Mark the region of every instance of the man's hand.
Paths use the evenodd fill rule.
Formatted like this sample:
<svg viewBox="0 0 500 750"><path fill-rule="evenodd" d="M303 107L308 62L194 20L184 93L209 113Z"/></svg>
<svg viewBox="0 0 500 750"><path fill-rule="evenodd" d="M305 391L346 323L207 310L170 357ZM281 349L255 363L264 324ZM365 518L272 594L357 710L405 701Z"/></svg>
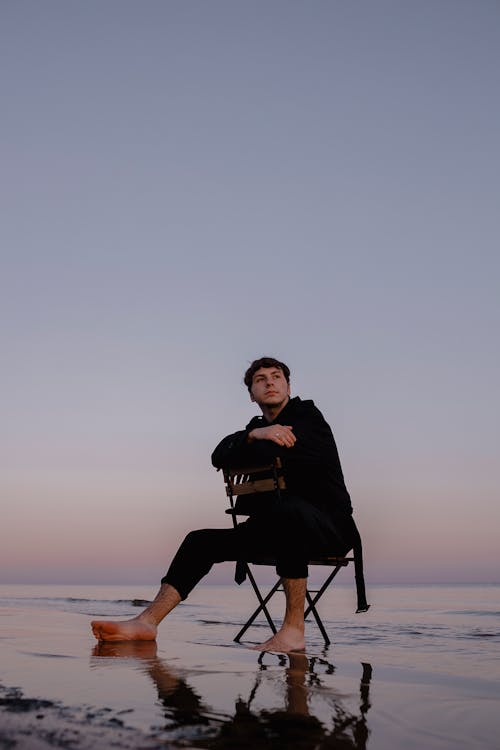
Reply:
<svg viewBox="0 0 500 750"><path fill-rule="evenodd" d="M248 436L248 440L250 443L256 440L270 440L281 446L288 448L293 447L296 441L296 437L293 433L293 427L291 426L277 424L268 427L256 428L249 432Z"/></svg>

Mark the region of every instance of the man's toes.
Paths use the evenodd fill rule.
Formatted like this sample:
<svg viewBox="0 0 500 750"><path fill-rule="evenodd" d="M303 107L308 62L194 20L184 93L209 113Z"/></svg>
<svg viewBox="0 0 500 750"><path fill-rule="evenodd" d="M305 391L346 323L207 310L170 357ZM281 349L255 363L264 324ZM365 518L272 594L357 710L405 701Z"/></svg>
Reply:
<svg viewBox="0 0 500 750"><path fill-rule="evenodd" d="M97 622L92 622L91 625L92 631L94 636L97 640L101 640L103 636L103 632L101 624Z"/></svg>

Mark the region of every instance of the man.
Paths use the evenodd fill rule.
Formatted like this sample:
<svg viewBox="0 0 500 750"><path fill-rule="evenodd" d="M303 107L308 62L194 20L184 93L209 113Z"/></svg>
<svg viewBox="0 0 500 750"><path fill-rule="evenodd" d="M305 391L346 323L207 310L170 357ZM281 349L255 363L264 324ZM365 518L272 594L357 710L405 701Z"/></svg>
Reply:
<svg viewBox="0 0 500 750"><path fill-rule="evenodd" d="M276 456L281 456L287 489L282 502L271 502L258 506L249 518L235 528L196 530L187 535L176 554L154 600L138 617L123 622L93 621L92 626L96 639L104 641L137 640L155 640L158 624L181 600L185 599L214 563L229 560L249 560L261 555L271 556L277 560L276 571L282 577L286 598L285 618L278 633L255 649L287 652L304 649L304 609L308 561L314 553L326 552L344 555L351 547L355 549L359 612L367 609L362 575L360 538L352 517L352 508L331 429L313 402L290 397L290 370L285 364L273 358L266 357L253 361L243 378L252 399L261 408L262 416L253 418L245 429L224 438L212 454L212 463L217 468L234 465L255 465Z"/></svg>

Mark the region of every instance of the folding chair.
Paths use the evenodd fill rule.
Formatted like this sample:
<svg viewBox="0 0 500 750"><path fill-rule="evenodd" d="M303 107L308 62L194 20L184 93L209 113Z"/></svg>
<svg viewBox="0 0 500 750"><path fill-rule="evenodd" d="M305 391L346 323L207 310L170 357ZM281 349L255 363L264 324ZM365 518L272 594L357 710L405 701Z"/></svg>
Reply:
<svg viewBox="0 0 500 750"><path fill-rule="evenodd" d="M238 516L248 516L257 502L265 502L269 497L258 497L270 493L282 500L281 492L287 490L281 461L278 457L271 463L253 467L228 468L223 470L226 492L231 506L225 511L232 516L234 527L238 524ZM331 643L316 607L318 602L340 570L354 561L358 603L357 612L367 611L369 607L366 601L363 572L361 542L354 524L357 538L353 547L354 556L350 557L334 555L319 555L308 561L309 565L327 566L333 569L318 590L306 590L307 605L304 614L304 619L312 614L327 646ZM273 633L276 634L277 629L267 607L268 603L277 591L283 591L281 577L263 598L249 564L260 565L276 565L276 560L269 558L261 558L248 561L237 561L235 579L239 584L248 577L259 603L259 605L233 640L238 642L260 613L264 614Z"/></svg>

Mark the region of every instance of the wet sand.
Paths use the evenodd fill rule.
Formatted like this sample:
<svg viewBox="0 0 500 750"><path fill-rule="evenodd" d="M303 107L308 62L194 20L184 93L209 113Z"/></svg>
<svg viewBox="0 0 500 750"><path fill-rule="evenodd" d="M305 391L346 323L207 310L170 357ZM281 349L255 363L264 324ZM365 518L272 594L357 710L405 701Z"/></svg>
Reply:
<svg viewBox="0 0 500 750"><path fill-rule="evenodd" d="M403 644L386 643L377 633L377 615L338 624L338 643L325 650L312 632L306 654L292 655L261 654L231 642L239 612L232 620L226 614L249 594L229 593L228 603L210 602L210 592L201 588L190 607L180 607L161 631L158 643L96 644L89 631L89 615L48 609L13 606L0 608L0 747L33 750L57 747L86 748L210 748L228 750L296 748L300 750L321 750L329 748L431 750L490 749L500 728L497 709L498 689L495 666L487 668L485 654L450 655L439 643L434 650L416 636L405 634ZM267 632L264 624L254 631L253 638L261 641ZM485 664L474 672L470 667L482 658ZM348 642L342 634L351 633Z"/></svg>

